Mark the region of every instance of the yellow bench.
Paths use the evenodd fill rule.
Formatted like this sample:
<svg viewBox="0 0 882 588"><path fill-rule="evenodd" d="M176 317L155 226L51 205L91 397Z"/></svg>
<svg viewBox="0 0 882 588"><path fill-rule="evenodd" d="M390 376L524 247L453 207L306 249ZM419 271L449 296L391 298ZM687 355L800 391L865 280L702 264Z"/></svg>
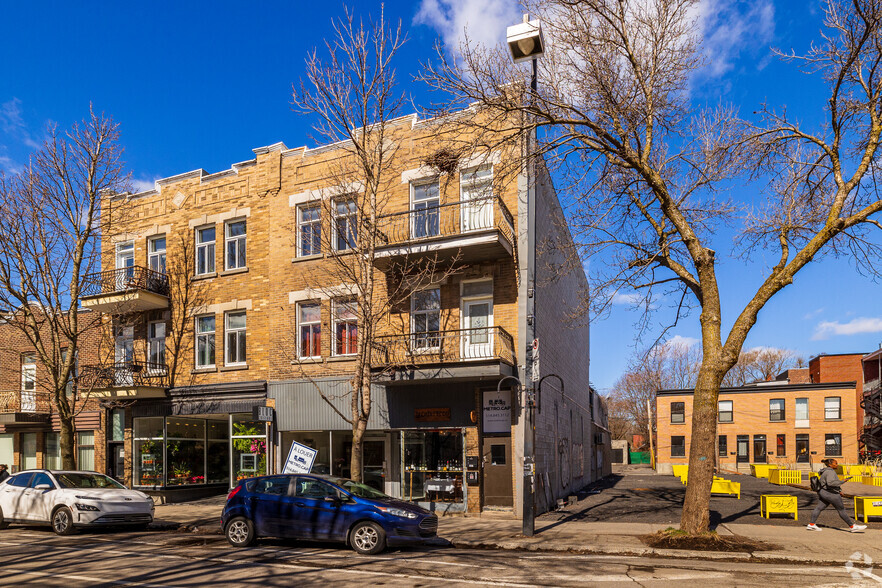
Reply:
<svg viewBox="0 0 882 588"><path fill-rule="evenodd" d="M711 493L714 494L723 494L736 495L739 500L740 498L740 483L720 478L715 477L712 484Z"/></svg>
<svg viewBox="0 0 882 588"><path fill-rule="evenodd" d="M778 469L778 465L772 464L751 464L751 475L758 478L763 478L768 479L772 470Z"/></svg>
<svg viewBox="0 0 882 588"><path fill-rule="evenodd" d="M761 495L761 515L768 519L771 512L772 513L788 514L792 513L794 516L794 520L798 520L798 508L797 497L792 495Z"/></svg>
<svg viewBox="0 0 882 588"><path fill-rule="evenodd" d="M797 470L785 470L775 469L770 472L768 480L771 483L779 485L792 484L800 484L801 482L802 472Z"/></svg>
<svg viewBox="0 0 882 588"><path fill-rule="evenodd" d="M674 476L683 479L687 475L689 466L686 464L676 464L672 466L672 472Z"/></svg>
<svg viewBox="0 0 882 588"><path fill-rule="evenodd" d="M860 520L861 516L866 524L868 516L878 516L882 517L882 496L856 496L854 499L855 520Z"/></svg>

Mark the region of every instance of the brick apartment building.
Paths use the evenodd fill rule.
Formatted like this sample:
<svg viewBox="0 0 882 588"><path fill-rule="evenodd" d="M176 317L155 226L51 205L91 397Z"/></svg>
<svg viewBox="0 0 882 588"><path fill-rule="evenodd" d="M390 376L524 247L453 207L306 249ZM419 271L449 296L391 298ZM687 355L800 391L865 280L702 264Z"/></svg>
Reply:
<svg viewBox="0 0 882 588"><path fill-rule="evenodd" d="M747 469L751 463L769 463L786 465L802 469L818 468L820 460L826 457L835 457L844 463L858 463L858 433L854 425L857 411L856 382L798 383L771 381L720 390L717 432L717 464L725 469ZM671 472L671 465L688 463L692 422L693 390L660 390L656 396L657 461L659 472Z"/></svg>
<svg viewBox="0 0 882 588"><path fill-rule="evenodd" d="M198 170L156 181L155 190L109 198L102 213L122 218L103 244L103 273L91 277L92 288L82 305L105 314L113 337L113 362L83 367L99 383L95 391L125 411L124 442L108 441L107 461L124 463L122 477L134 487L170 496L222 492L242 478L281 470L294 441L318 450L313 472L350 476L351 426L337 413L347 414L359 326L354 319L352 287L333 274L330 256L344 254L354 218L345 195L359 186L339 186L330 171L344 155L340 146L290 149L279 143L253 150L255 157L216 174ZM500 176L512 154L504 151L461 158L453 170L443 172L425 163L446 141L443 126L411 116L394 121L395 139L401 147L394 163L396 181L384 191L383 242L374 269L387 285L406 279L395 272L399 260L431 253L439 260L438 278L422 282L389 316L376 343L373 406L364 445L364 480L390 494L448 511L478 511L486 507L521 510L524 454L524 400L516 389L495 390L502 376L523 376L527 350L526 203L532 182L522 174L504 182ZM573 245L550 181L545 176L536 183L536 232L561 252L540 256L534 318L542 349L542 374L556 373L565 380L566 394L545 385L536 424L536 499L538 510L609 472L609 443L603 402L588 390L588 325L574 324L569 315L588 284L581 267L542 280L542 266L561 268ZM256 407L272 407L272 422L255 421Z"/></svg>
<svg viewBox="0 0 882 588"><path fill-rule="evenodd" d="M51 383L44 364L40 362L33 346L20 331L0 317L0 416L0 463L6 464L12 472L36 468L61 468L61 457L59 441L60 422L50 394ZM78 390L76 381L71 381L68 387L69 395L74 398L73 405L77 413L74 419L74 451L81 469L105 471L107 460L105 454L107 431L115 431L121 440L123 417L122 411L104 410L98 397L93 397L85 390ZM79 344L79 357L95 358L101 333L95 329L86 331Z"/></svg>
<svg viewBox="0 0 882 588"><path fill-rule="evenodd" d="M882 376L882 349L868 354L862 358L862 364L864 387L864 395L862 399L862 405L865 415L861 433L861 438L867 457L878 458L882 453Z"/></svg>

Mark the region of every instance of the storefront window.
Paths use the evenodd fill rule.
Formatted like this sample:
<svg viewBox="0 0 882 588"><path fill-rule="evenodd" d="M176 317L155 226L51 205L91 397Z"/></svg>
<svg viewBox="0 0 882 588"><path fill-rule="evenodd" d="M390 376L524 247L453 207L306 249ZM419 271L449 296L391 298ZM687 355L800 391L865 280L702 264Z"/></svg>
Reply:
<svg viewBox="0 0 882 588"><path fill-rule="evenodd" d="M291 447L292 443L296 441L298 443L317 450L313 463L311 473L322 474L330 474L330 444L329 433L326 431L320 432L295 433L284 433L282 440L282 448L281 458L283 467Z"/></svg>
<svg viewBox="0 0 882 588"><path fill-rule="evenodd" d="M167 418L167 434L166 443L167 459L169 467L167 483L169 486L180 485L205 484L205 421L201 419L193 419L177 417Z"/></svg>
<svg viewBox="0 0 882 588"><path fill-rule="evenodd" d="M463 502L463 436L460 430L446 431L403 431L404 471L403 485L404 489L403 498L414 501Z"/></svg>
<svg viewBox="0 0 882 588"><path fill-rule="evenodd" d="M133 472L134 486L159 486L164 484L164 430L162 417L151 417L149 418L134 418L133 423L133 444L135 449L134 454Z"/></svg>
<svg viewBox="0 0 882 588"><path fill-rule="evenodd" d="M233 451L232 460L236 483L240 480L266 474L267 449L266 444L266 426L263 422L251 420L251 414L232 414L232 445Z"/></svg>

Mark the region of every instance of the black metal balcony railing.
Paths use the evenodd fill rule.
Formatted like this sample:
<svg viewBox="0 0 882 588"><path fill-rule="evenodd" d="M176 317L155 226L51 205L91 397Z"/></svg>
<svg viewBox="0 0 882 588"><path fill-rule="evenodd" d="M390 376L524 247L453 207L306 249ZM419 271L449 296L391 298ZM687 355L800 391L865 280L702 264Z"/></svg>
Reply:
<svg viewBox="0 0 882 588"><path fill-rule="evenodd" d="M101 389L133 387L145 387L164 388L168 387L168 369L166 364L133 360L128 362L122 362L105 365L93 365L83 366L79 377L80 389L86 391Z"/></svg>
<svg viewBox="0 0 882 588"><path fill-rule="evenodd" d="M17 391L0 391L0 413L49 413L51 408L50 396L48 392L28 391L15 390Z"/></svg>
<svg viewBox="0 0 882 588"><path fill-rule="evenodd" d="M93 296L117 293L133 290L143 290L166 296L169 291L168 278L166 274L141 266L122 268L94 273L86 275L84 279L83 296Z"/></svg>
<svg viewBox="0 0 882 588"><path fill-rule="evenodd" d="M378 216L377 225L382 238L388 246L430 240L445 237L464 235L475 232L496 229L514 246L514 224L512 215L502 200L494 195L490 197L430 206L423 208Z"/></svg>
<svg viewBox="0 0 882 588"><path fill-rule="evenodd" d="M483 328L451 330L383 336L376 338L373 345L373 364L379 367L398 365L419 365L453 363L481 360L499 360L514 365L515 359L513 337L500 326Z"/></svg>

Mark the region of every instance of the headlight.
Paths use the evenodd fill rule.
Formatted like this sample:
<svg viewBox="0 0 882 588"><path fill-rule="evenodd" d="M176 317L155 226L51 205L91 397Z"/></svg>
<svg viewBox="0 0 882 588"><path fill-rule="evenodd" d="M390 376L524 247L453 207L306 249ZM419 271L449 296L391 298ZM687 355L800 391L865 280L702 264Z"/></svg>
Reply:
<svg viewBox="0 0 882 588"><path fill-rule="evenodd" d="M101 511L98 507L90 505L75 503L75 507L80 511Z"/></svg>
<svg viewBox="0 0 882 588"><path fill-rule="evenodd" d="M376 507L381 511L387 514L404 518L415 519L419 516L417 514L403 509L387 507Z"/></svg>

